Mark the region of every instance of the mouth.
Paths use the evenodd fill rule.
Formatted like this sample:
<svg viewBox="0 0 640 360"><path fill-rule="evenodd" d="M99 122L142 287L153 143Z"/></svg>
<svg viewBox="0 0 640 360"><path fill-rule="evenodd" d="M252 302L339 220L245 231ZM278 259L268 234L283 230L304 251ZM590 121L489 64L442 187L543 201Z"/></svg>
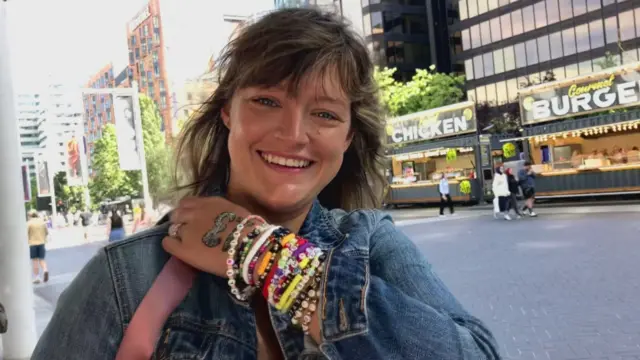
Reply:
<svg viewBox="0 0 640 360"><path fill-rule="evenodd" d="M308 168L314 164L314 161L306 159L296 157L292 157L284 156L266 152L258 151L258 153L263 160L270 166L279 170L292 171L300 171Z"/></svg>

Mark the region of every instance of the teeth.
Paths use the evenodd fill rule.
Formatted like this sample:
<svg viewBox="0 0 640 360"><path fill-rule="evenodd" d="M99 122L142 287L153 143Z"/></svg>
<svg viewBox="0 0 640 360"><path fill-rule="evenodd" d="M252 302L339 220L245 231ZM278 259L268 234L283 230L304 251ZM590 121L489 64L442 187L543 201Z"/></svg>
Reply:
<svg viewBox="0 0 640 360"><path fill-rule="evenodd" d="M270 163L279 165L284 166L298 168L302 168L306 167L310 165L310 161L296 159L286 158L269 154L260 153L263 159Z"/></svg>

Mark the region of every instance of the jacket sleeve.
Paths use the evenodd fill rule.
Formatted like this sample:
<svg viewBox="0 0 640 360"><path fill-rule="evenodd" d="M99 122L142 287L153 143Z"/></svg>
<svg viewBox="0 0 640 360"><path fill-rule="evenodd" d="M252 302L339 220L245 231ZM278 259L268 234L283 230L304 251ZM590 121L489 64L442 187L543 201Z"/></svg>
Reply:
<svg viewBox="0 0 640 360"><path fill-rule="evenodd" d="M110 275L108 259L105 250L101 249L80 272L60 297L54 314L39 340L31 358L33 360L104 359L114 359L123 335L123 326L117 304L113 281Z"/></svg>
<svg viewBox="0 0 640 360"><path fill-rule="evenodd" d="M376 223L371 239L371 245L369 261L361 261L356 257L334 259L329 257L329 267L326 276L325 302L319 310L321 314L323 343L320 348L329 359L370 359L399 360L424 359L457 360L500 359L498 348L492 335L482 322L468 314L434 272L429 264L416 247L393 223L389 216L373 212L372 217ZM357 275L363 265L366 276L359 292Z"/></svg>

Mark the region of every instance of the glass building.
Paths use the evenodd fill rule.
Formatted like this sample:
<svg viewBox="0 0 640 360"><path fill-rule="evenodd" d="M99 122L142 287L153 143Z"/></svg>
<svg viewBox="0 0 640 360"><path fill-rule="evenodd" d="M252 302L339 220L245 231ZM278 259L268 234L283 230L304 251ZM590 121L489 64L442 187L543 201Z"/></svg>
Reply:
<svg viewBox="0 0 640 360"><path fill-rule="evenodd" d="M633 0L452 0L459 13L459 21L455 21L448 29L451 34L454 68L466 74L468 99L497 106L517 101L518 89L545 81L560 80L586 74L606 68L639 61L640 35L640 1Z"/></svg>

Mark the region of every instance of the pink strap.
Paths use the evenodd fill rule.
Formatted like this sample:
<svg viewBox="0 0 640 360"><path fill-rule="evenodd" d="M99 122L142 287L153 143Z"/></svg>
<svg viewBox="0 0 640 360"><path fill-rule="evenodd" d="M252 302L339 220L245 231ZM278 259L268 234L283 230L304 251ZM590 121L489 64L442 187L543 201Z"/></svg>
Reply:
<svg viewBox="0 0 640 360"><path fill-rule="evenodd" d="M126 329L115 360L149 360L152 356L164 324L170 315L184 299L192 286L197 272L191 267L175 257L171 257L165 265L138 307L129 325Z"/></svg>

